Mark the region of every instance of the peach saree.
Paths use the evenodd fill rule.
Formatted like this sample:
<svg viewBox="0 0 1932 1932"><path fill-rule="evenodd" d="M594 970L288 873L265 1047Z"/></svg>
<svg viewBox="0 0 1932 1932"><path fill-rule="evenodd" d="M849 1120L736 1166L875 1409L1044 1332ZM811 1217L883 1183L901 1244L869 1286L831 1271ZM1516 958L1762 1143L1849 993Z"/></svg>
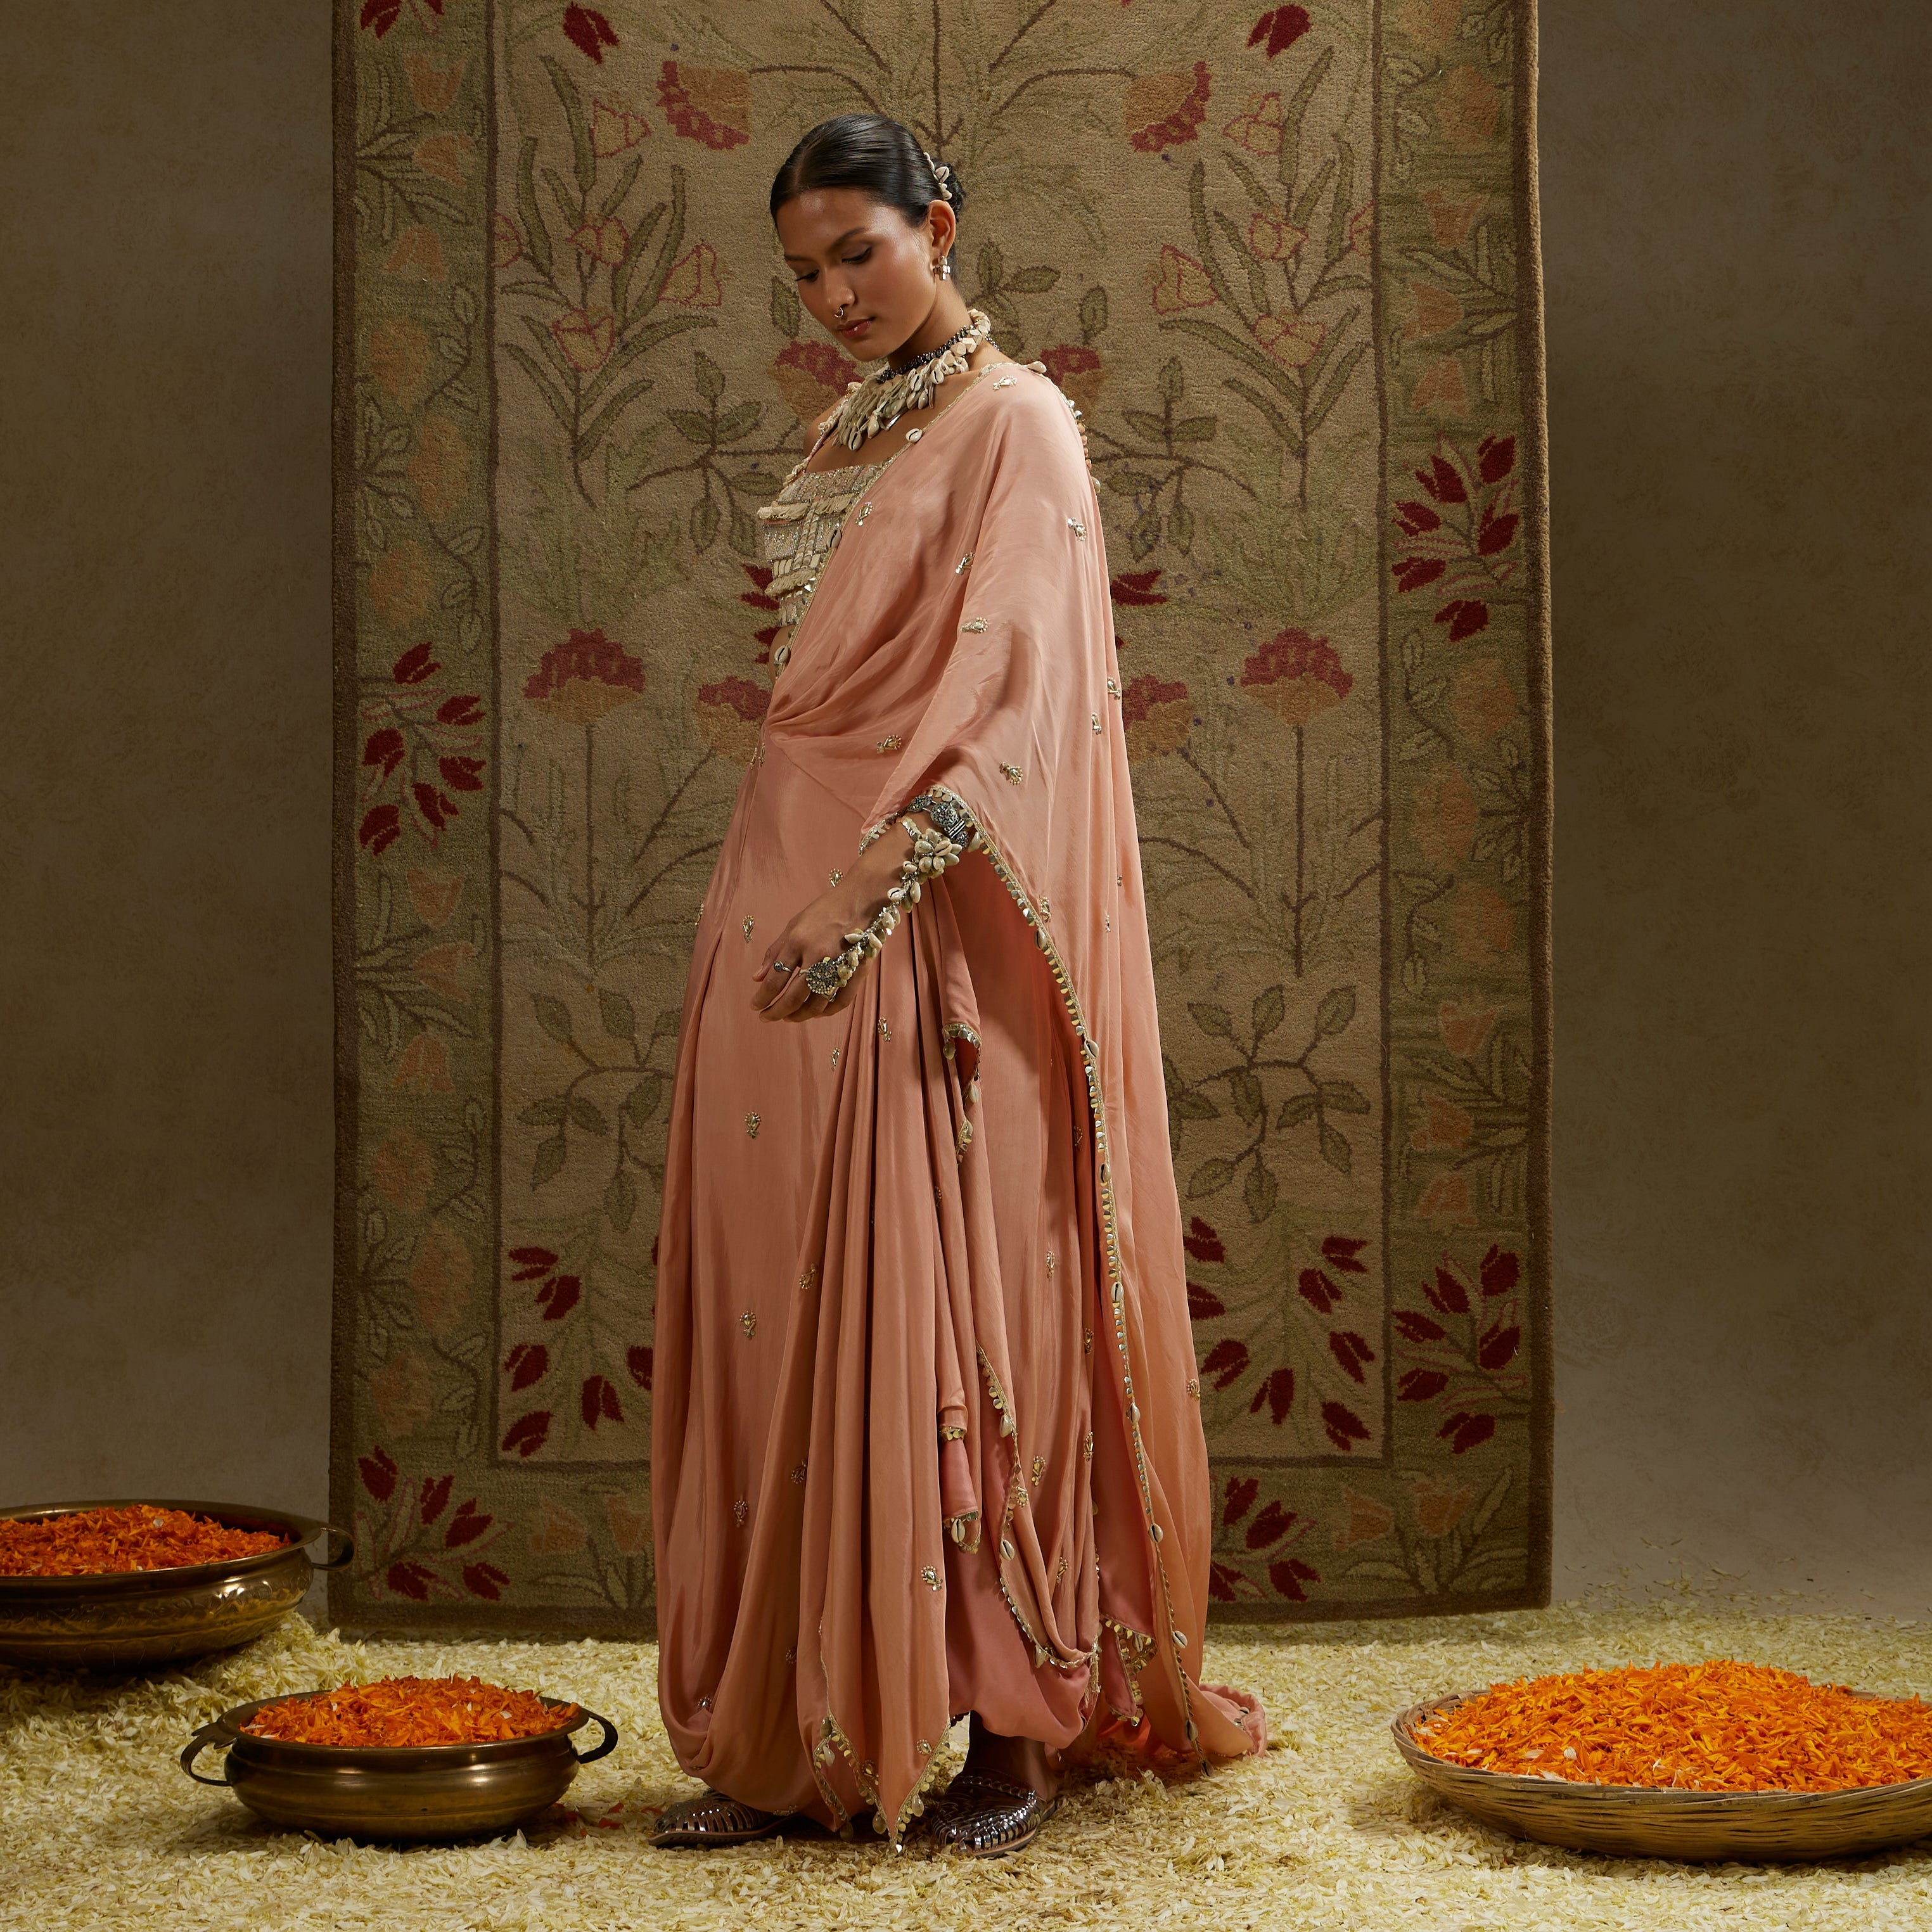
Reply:
<svg viewBox="0 0 1932 1932"><path fill-rule="evenodd" d="M662 1716L684 1769L740 1801L843 1826L868 1810L896 1843L918 1810L936 1747L958 1715L1062 1748L1102 1727L1208 1761L1260 1750L1264 1719L1252 1696L1199 1681L1210 1530L1209 1491L1098 502L1072 408L1038 367L994 364L882 466L836 475L859 485L813 580L704 903L683 1010L659 1241L652 1447ZM838 1013L790 1026L761 1023L748 1003L764 946L879 829L914 800L977 849L928 890Z"/></svg>

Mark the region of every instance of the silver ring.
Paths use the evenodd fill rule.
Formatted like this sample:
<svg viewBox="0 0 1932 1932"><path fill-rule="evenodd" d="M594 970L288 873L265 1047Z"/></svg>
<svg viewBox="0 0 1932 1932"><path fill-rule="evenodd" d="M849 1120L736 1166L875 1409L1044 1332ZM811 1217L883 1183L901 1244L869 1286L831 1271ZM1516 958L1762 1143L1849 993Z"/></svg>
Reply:
<svg viewBox="0 0 1932 1932"><path fill-rule="evenodd" d="M788 976L795 968L793 964L776 960L771 962L771 970Z"/></svg>

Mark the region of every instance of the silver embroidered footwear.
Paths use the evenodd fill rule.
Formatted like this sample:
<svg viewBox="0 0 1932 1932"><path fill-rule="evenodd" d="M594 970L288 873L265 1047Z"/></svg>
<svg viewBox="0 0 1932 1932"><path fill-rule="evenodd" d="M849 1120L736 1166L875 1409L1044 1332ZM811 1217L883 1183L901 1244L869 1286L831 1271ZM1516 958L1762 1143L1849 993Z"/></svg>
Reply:
<svg viewBox="0 0 1932 1932"><path fill-rule="evenodd" d="M1024 1849L1058 1808L1059 1798L1044 1799L1030 1787L970 1768L958 1774L928 1813L928 1825L938 1846L979 1857L998 1857Z"/></svg>
<svg viewBox="0 0 1932 1932"><path fill-rule="evenodd" d="M662 1814L650 1841L655 1846L669 1848L718 1846L742 1844L772 1836L788 1822L789 1814L771 1814L708 1789L702 1796L671 1804Z"/></svg>

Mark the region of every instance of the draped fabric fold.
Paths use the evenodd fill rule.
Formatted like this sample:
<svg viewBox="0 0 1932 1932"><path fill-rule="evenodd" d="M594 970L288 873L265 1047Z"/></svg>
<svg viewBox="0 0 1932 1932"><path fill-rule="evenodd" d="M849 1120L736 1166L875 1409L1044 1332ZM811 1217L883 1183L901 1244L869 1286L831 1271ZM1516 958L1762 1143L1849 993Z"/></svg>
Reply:
<svg viewBox="0 0 1932 1932"><path fill-rule="evenodd" d="M662 1711L681 1765L734 1798L840 1824L867 1813L896 1840L918 1810L940 1736L959 1714L1060 1747L1108 1727L1139 1746L1220 1760L1261 1749L1264 1720L1252 1697L1199 1679L1212 1521L1099 506L1071 407L1038 368L994 365L861 488L814 580L704 905L684 1009L661 1230L652 1427ZM835 1017L772 1027L752 1012L749 976L769 938L914 802L976 850L926 892Z"/></svg>

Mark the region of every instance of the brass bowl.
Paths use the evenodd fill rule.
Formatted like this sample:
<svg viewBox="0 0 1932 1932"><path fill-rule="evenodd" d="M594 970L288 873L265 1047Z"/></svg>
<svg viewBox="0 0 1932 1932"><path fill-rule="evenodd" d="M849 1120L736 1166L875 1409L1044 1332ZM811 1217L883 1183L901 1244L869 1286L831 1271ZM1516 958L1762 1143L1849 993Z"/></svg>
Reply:
<svg viewBox="0 0 1932 1932"><path fill-rule="evenodd" d="M242 1728L257 1711L298 1694L288 1693L239 1705L197 1730L181 1754L182 1767L199 1782L231 1789L244 1804L272 1824L328 1835L388 1840L449 1840L504 1832L558 1801L580 1765L603 1756L615 1747L618 1732L609 1720L580 1707L571 1724L536 1736L489 1742L416 1747L343 1747L284 1741L248 1735ZM206 1778L193 1768L198 1753L212 1746L229 1751L221 1778ZM604 1734L593 1749L579 1753L571 1735L594 1719ZM539 1700L553 1709L565 1708L566 1700L544 1697Z"/></svg>
<svg viewBox="0 0 1932 1932"><path fill-rule="evenodd" d="M0 1576L0 1663L43 1669L130 1669L196 1657L254 1640L274 1626L302 1600L315 1570L338 1568L353 1556L353 1543L346 1533L308 1518L273 1509L146 1497L0 1508L0 1520L40 1520L88 1509L146 1504L188 1512L235 1528L279 1531L288 1539L283 1547L221 1562L155 1570L68 1576ZM304 1546L325 1532L340 1539L341 1550L328 1562L314 1564Z"/></svg>
<svg viewBox="0 0 1932 1932"><path fill-rule="evenodd" d="M1416 1736L1418 1726L1467 1700L1451 1695L1412 1707L1393 1721L1394 1742L1413 1772L1440 1796L1502 1832L1581 1851L1689 1862L1780 1862L1854 1857L1932 1834L1932 1779L1819 1792L1774 1790L1733 1792L1613 1786L1498 1773L1450 1762L1427 1751Z"/></svg>

